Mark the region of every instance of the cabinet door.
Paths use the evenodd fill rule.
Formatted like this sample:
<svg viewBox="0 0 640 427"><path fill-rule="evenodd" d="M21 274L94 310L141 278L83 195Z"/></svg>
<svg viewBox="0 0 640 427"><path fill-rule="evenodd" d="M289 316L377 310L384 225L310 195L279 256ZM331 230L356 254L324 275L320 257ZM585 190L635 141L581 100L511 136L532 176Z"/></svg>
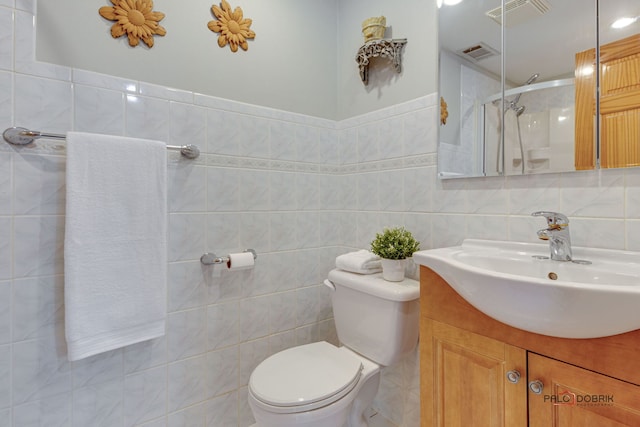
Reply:
<svg viewBox="0 0 640 427"><path fill-rule="evenodd" d="M600 96L599 100L600 112L600 167L611 168L640 166L640 150L637 142L640 137L640 83L638 79L640 72L640 34L600 46ZM576 138L575 155L576 169L593 169L595 158L593 150L595 106L595 75L581 71L592 67L595 63L595 48L576 54L576 113L575 132Z"/></svg>
<svg viewBox="0 0 640 427"><path fill-rule="evenodd" d="M466 427L471 426L494 427L513 427L526 426L527 409L526 404L526 354L524 350L434 321L423 318L421 330L421 415L423 427ZM506 374L511 371L516 371L522 376L515 384L509 381Z"/></svg>
<svg viewBox="0 0 640 427"><path fill-rule="evenodd" d="M535 394L529 391L529 422L531 427L572 427L577 426L592 427L601 427L640 426L640 387L587 370L535 354L529 353L529 381L539 381L544 385L540 394Z"/></svg>
<svg viewBox="0 0 640 427"><path fill-rule="evenodd" d="M596 56L595 49L590 49L582 52L578 52L575 56L576 69L575 86L575 158L575 166L576 170L590 170L595 169L596 162L595 145L596 147L595 128L595 120L596 80L595 76ZM592 70L592 73L582 70Z"/></svg>
<svg viewBox="0 0 640 427"><path fill-rule="evenodd" d="M601 135L600 149L601 167L610 168L640 166L640 150L637 145L640 135L640 33L636 35L602 46L600 50L601 76L600 91Z"/></svg>

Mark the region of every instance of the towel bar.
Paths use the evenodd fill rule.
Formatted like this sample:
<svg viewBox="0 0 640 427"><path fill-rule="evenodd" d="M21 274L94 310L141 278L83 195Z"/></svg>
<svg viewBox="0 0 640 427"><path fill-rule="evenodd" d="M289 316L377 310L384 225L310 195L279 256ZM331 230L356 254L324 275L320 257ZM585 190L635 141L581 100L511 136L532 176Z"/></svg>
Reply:
<svg viewBox="0 0 640 427"><path fill-rule="evenodd" d="M201 256L200 260L202 264L206 265L221 264L226 264L229 260L229 256L223 257L219 257L214 253L206 253ZM257 252L253 249L247 249L242 252L252 252L254 260L257 259Z"/></svg>
<svg viewBox="0 0 640 427"><path fill-rule="evenodd" d="M6 142L15 145L26 145L32 143L37 139L42 138L65 140L66 136L61 134L57 134L34 131L25 128L17 127L7 128L3 133L3 137ZM172 145L167 145L167 149L172 150L179 150L183 156L190 159L194 159L199 157L200 151L197 146L193 145L176 146Z"/></svg>

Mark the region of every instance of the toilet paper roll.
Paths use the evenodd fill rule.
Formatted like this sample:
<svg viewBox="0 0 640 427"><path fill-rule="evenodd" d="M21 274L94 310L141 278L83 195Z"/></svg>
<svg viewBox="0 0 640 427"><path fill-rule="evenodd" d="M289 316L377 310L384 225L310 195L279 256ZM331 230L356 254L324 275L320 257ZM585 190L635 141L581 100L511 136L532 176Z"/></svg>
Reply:
<svg viewBox="0 0 640 427"><path fill-rule="evenodd" d="M229 260L227 263L227 267L229 271L246 270L254 267L254 258L252 252L244 252L242 253L235 253L229 254Z"/></svg>

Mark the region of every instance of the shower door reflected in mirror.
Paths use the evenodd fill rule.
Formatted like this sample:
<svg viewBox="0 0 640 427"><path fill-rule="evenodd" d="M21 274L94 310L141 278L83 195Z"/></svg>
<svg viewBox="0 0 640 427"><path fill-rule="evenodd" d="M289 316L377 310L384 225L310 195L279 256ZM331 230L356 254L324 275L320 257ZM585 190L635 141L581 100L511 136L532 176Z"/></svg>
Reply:
<svg viewBox="0 0 640 427"><path fill-rule="evenodd" d="M441 177L514 175L571 171L575 170L575 91L576 53L596 46L596 0L505 0L504 57L501 53L502 1L474 1L464 0L456 5L444 5L439 9L440 71L440 88L449 112L447 123L440 126L439 173ZM502 78L504 78L504 100L502 96ZM504 76L502 76L502 59L504 59ZM590 143L595 147L595 137Z"/></svg>

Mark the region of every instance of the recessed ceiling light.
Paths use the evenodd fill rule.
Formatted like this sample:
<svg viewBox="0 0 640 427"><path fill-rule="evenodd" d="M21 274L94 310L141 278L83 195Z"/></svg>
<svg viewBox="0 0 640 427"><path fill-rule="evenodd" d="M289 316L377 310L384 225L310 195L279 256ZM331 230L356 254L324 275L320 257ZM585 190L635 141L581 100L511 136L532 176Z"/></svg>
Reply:
<svg viewBox="0 0 640 427"><path fill-rule="evenodd" d="M639 17L635 16L637 17L623 17L618 19L611 24L611 28L618 29L620 29L628 26L634 23L638 20Z"/></svg>

